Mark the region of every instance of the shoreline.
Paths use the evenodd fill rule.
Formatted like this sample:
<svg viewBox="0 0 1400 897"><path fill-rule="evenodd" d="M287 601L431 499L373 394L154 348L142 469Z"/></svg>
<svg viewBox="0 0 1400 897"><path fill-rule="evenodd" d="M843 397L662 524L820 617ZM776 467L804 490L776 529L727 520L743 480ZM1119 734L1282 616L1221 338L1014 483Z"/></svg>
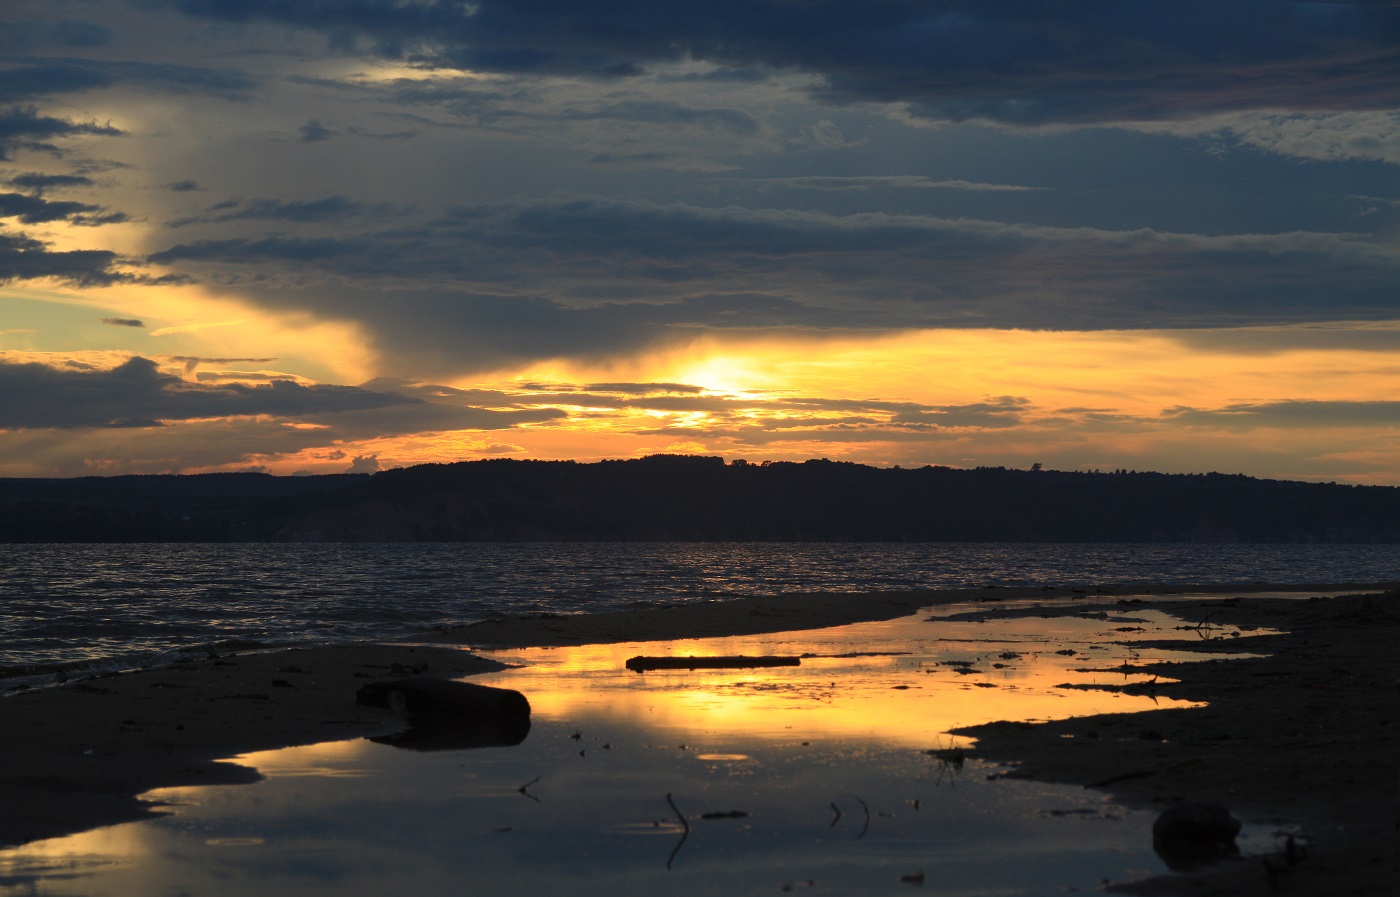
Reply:
<svg viewBox="0 0 1400 897"><path fill-rule="evenodd" d="M1395 810L1395 727L1400 724L1375 699L1396 689L1395 635L1400 634L1400 595L1393 585L1134 585L1080 589L998 588L907 592L794 594L590 615L539 616L487 621L400 644L340 645L194 658L164 667L79 680L0 698L0 754L10 761L0 775L0 793L10 811L0 818L0 848L155 815L161 810L136 796L159 786L256 782L259 773L218 759L254 751L380 734L403 726L391 711L355 705L353 692L368 679L416 674L454 678L501 668L463 648L574 645L781 632L891 619L950 604L972 604L987 615L1082 614L1130 595L1170 613L1210 593L1245 597L1207 603L1212 620L1285 631L1221 642L1220 649L1258 651L1267 657L1159 665L1158 674L1182 680L1157 686L1159 695L1209 702L1207 707L1029 723L995 723L962 731L977 738L976 755L1007 767L1010 775L1085 786L1125 773L1138 773L1101 787L1116 800L1151 809L1178 797L1219 800L1250 821L1302 820L1310 856L1295 868L1267 874L1259 863L1229 864L1194 878L1173 877L1118 888L1127 893L1248 893L1274 886L1282 875L1289 893L1388 893ZM1319 722L1299 713L1325 714L1330 734L1320 739L1301 727ZM1384 602L1357 596L1309 601L1307 595L1388 594ZM1045 608L1016 609L1000 603L1046 600Z"/></svg>
<svg viewBox="0 0 1400 897"><path fill-rule="evenodd" d="M1280 853L1108 888L1110 892L1141 895L1391 895L1397 880L1397 759L1400 755L1400 713L1395 700L1400 683L1400 590L1308 599L1249 598L1202 601L1194 606L1195 618L1217 624L1276 629L1276 633L1195 642L1190 649L1205 653L1248 653L1255 656L1139 665L1134 671L1167 680L1119 690L1201 702L1204 706L1091 716L1032 723L1000 722L955 730L977 739L976 755L1007 766L1006 776L1094 788L1127 805L1159 812L1179 801L1221 803L1244 821L1273 825L1294 836L1302 860ZM1175 639L1140 642L1145 647L1181 646Z"/></svg>
<svg viewBox="0 0 1400 897"><path fill-rule="evenodd" d="M420 644L451 644L486 647L545 647L630 641L717 637L801 630L890 619L946 604L1038 600L1063 600L1073 603L1088 603L1126 596L1151 597L1170 601L1198 595L1225 593L1241 595L1385 592L1400 589L1400 581L1383 583L1224 583L1132 583L1083 586L995 586L954 589L898 590L871 592L807 592L762 596L743 596L725 600L643 608L609 613L570 615L538 615L493 619L428 633L413 640Z"/></svg>

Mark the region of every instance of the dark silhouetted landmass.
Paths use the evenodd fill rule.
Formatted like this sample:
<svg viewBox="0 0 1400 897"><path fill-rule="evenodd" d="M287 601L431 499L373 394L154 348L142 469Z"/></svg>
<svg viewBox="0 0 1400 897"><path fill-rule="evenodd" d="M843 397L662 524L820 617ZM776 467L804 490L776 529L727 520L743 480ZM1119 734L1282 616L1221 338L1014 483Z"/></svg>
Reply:
<svg viewBox="0 0 1400 897"><path fill-rule="evenodd" d="M942 468L886 469L826 460L753 464L706 457L664 456L593 463L497 460L419 466L363 475L278 478L262 474L0 480L0 540L12 542L137 541L907 541L1118 542L1400 542L1400 488L1263 480L1239 475Z"/></svg>

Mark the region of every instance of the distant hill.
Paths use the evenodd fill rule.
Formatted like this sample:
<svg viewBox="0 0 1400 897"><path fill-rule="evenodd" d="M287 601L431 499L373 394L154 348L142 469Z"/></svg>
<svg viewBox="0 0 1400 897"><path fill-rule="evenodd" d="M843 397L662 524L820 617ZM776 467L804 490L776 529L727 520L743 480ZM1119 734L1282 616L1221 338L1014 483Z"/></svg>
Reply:
<svg viewBox="0 0 1400 897"><path fill-rule="evenodd" d="M1400 542L1400 488L1264 480L1225 474L1092 473L984 468L969 470L935 467L886 469L826 460L749 464L708 457L659 455L642 459L593 463L499 460L425 465L365 475L282 477L254 474L47 479L0 479L0 542L264 541L899 541L1188 542Z"/></svg>

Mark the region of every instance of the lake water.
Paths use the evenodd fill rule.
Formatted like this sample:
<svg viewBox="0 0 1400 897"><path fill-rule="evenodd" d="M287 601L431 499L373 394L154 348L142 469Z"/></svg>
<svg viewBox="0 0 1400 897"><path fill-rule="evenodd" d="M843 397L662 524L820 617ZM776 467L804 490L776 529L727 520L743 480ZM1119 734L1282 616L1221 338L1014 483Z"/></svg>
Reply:
<svg viewBox="0 0 1400 897"><path fill-rule="evenodd" d="M268 645L397 637L504 615L593 612L786 592L1121 583L1369 583L1400 579L1400 545L910 544L870 543L455 543L447 544L164 544L0 545L0 673L67 665L98 669L138 665L180 651L233 640Z"/></svg>

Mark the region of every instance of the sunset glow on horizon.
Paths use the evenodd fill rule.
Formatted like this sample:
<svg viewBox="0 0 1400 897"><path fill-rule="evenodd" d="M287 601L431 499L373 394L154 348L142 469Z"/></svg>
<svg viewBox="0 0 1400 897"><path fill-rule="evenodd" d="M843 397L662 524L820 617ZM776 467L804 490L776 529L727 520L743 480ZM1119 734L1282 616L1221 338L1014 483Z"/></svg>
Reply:
<svg viewBox="0 0 1400 897"><path fill-rule="evenodd" d="M951 2L866 15L855 4L821 3L799 18L784 4L759 4L745 16L716 5L703 40L685 15L637 24L616 4L415 3L383 18L370 0L327 0L325 15L240 1L91 4L22 0L0 16L0 235L0 476L213 472L332 473L494 457L592 460L685 452L758 462L822 457L876 465L1231 472L1271 478L1400 485L1400 71L1400 9L1374 5L1279 3L1251 18L1249 0L1093 9Z"/></svg>

